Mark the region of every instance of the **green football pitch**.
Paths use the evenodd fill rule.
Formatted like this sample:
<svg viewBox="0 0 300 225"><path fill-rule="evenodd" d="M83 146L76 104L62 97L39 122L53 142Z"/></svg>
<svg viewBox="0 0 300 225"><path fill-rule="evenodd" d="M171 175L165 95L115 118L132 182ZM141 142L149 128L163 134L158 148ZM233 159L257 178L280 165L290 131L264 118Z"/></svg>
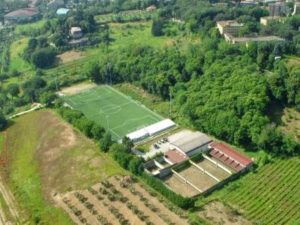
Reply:
<svg viewBox="0 0 300 225"><path fill-rule="evenodd" d="M127 134L131 132L147 126L154 123L162 120L164 118L150 110L143 105L133 100L129 97L109 86L97 86L97 87L83 91L71 96L64 96L64 99L71 107L84 113L87 118L94 121L110 131L114 140L119 140Z"/></svg>

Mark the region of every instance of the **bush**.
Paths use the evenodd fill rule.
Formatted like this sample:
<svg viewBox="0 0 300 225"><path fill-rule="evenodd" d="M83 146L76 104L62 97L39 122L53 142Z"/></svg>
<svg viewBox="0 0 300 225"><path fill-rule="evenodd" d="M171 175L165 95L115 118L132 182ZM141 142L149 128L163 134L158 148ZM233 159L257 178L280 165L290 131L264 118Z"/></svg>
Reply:
<svg viewBox="0 0 300 225"><path fill-rule="evenodd" d="M50 66L53 65L54 61L55 61L56 53L54 49L52 48L43 48L35 51L32 55L31 60L34 65L39 68L45 68Z"/></svg>

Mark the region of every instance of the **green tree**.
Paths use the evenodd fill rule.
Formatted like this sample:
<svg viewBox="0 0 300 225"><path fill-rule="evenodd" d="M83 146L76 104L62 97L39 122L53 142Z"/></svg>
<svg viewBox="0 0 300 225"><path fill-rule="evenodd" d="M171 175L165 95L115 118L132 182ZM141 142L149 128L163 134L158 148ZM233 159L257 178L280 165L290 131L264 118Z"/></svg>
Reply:
<svg viewBox="0 0 300 225"><path fill-rule="evenodd" d="M8 122L2 112L0 112L0 131L2 131L8 126Z"/></svg>
<svg viewBox="0 0 300 225"><path fill-rule="evenodd" d="M55 50L52 48L44 48L36 50L34 53L33 53L31 58L32 62L36 67L41 68L45 68L51 66L55 62L56 54Z"/></svg>
<svg viewBox="0 0 300 225"><path fill-rule="evenodd" d="M100 147L101 151L107 152L112 144L113 144L112 138L110 133L108 132L106 132L100 140Z"/></svg>

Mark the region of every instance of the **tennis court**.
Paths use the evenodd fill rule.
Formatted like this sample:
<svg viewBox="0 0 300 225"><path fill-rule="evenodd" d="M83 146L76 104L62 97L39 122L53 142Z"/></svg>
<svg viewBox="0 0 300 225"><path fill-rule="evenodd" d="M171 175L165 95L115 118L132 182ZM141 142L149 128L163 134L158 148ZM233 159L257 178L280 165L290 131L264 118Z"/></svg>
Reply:
<svg viewBox="0 0 300 225"><path fill-rule="evenodd" d="M68 103L71 107L84 113L86 117L101 125L110 131L114 140L120 139L130 132L137 130L146 126L162 120L164 118L150 110L143 105L133 100L129 97L109 86L98 86L93 88L83 91L74 95L63 97L66 103Z"/></svg>

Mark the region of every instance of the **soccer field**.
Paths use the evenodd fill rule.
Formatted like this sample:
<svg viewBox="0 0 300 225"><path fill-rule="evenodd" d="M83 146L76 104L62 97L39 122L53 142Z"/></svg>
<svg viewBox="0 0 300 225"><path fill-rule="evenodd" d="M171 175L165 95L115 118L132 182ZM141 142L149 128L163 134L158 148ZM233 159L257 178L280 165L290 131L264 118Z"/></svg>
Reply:
<svg viewBox="0 0 300 225"><path fill-rule="evenodd" d="M133 131L137 130L146 126L162 120L162 117L120 92L109 86L97 86L97 87L69 96L65 96L64 99L71 107L84 113L87 118L94 121L110 131L114 140L120 139L127 134Z"/></svg>

